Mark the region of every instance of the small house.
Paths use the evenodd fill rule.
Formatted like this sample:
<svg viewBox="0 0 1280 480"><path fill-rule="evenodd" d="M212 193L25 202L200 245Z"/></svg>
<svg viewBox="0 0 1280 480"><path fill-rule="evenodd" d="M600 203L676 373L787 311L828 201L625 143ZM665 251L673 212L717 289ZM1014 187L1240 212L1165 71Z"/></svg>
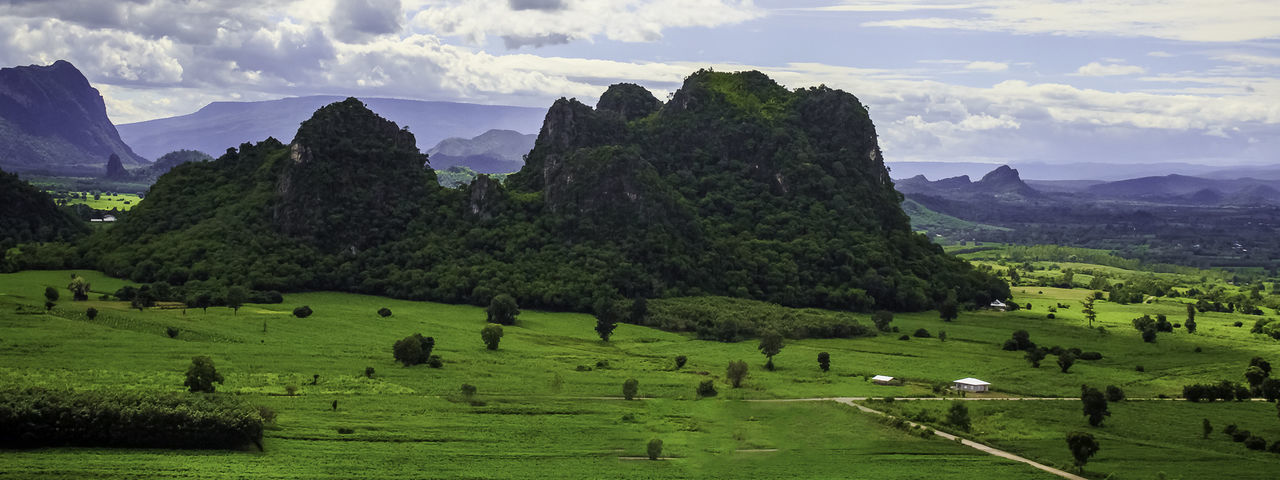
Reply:
<svg viewBox="0 0 1280 480"><path fill-rule="evenodd" d="M954 381L953 384L953 388L960 391L971 392L987 392L991 384L982 380L970 377Z"/></svg>
<svg viewBox="0 0 1280 480"><path fill-rule="evenodd" d="M997 299L990 303L989 308L999 311L1005 311L1008 309L1008 305L1001 301Z"/></svg>
<svg viewBox="0 0 1280 480"><path fill-rule="evenodd" d="M103 222L114 222L118 219L113 215L105 215L102 219Z"/></svg>
<svg viewBox="0 0 1280 480"><path fill-rule="evenodd" d="M895 383L895 378L890 376L880 375L876 375L871 379L874 384L880 385L891 385Z"/></svg>

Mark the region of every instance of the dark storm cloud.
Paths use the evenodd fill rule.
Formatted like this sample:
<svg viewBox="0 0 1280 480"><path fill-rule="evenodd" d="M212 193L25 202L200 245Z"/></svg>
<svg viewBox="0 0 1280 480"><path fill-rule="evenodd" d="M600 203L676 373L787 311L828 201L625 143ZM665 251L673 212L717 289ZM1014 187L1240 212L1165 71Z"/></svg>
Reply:
<svg viewBox="0 0 1280 480"><path fill-rule="evenodd" d="M504 46L508 49L517 49L523 46L529 46L537 48L549 45L566 44L572 39L569 35L561 33L550 33L552 34L526 36L512 35L508 35L502 36Z"/></svg>
<svg viewBox="0 0 1280 480"><path fill-rule="evenodd" d="M335 36L340 40L350 43L360 42L375 36L396 33L401 30L403 17L402 8L400 0L338 0L335 6L333 14Z"/></svg>
<svg viewBox="0 0 1280 480"><path fill-rule="evenodd" d="M509 5L512 10L530 10L555 11L564 9L565 5L563 0L509 0Z"/></svg>

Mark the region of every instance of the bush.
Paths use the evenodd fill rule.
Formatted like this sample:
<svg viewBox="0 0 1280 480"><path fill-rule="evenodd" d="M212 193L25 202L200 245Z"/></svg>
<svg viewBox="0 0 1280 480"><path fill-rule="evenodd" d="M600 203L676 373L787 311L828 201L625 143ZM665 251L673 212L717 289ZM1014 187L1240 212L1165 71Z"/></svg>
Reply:
<svg viewBox="0 0 1280 480"><path fill-rule="evenodd" d="M675 357L675 363L676 369L682 368L687 362L688 358L684 355L679 355Z"/></svg>
<svg viewBox="0 0 1280 480"><path fill-rule="evenodd" d="M912 335L918 338L931 338L931 334L927 330L923 328L918 328Z"/></svg>
<svg viewBox="0 0 1280 480"><path fill-rule="evenodd" d="M1057 358L1057 363L1060 367L1062 373L1069 373L1069 369L1072 367L1075 362L1076 356L1070 352L1065 352Z"/></svg>
<svg viewBox="0 0 1280 480"><path fill-rule="evenodd" d="M98 314L98 310L93 307L88 307L85 312L86 316L89 320L94 320Z"/></svg>
<svg viewBox="0 0 1280 480"><path fill-rule="evenodd" d="M499 346L500 341L504 334L502 326L500 324L490 323L482 328L481 335L482 339L485 344L487 349L492 350L497 350Z"/></svg>
<svg viewBox="0 0 1280 480"><path fill-rule="evenodd" d="M1252 450L1256 450L1260 451L1265 449L1267 445L1265 439L1257 436L1250 435L1249 437L1244 440L1244 446Z"/></svg>
<svg viewBox="0 0 1280 480"><path fill-rule="evenodd" d="M1235 433L1238 429L1238 427L1237 426L1233 424L1229 424L1228 426L1223 429L1223 433L1227 435L1231 435Z"/></svg>
<svg viewBox="0 0 1280 480"><path fill-rule="evenodd" d="M706 397L713 397L717 395L713 380L705 380L700 382L696 390L697 397L701 398Z"/></svg>
<svg viewBox="0 0 1280 480"><path fill-rule="evenodd" d="M396 342L393 346L393 356L395 360L401 363L406 367L428 362L435 344L434 337L423 337L420 333L416 333Z"/></svg>
<svg viewBox="0 0 1280 480"><path fill-rule="evenodd" d="M1081 360L1094 361L1102 359L1103 355L1099 352L1083 352L1077 357Z"/></svg>
<svg viewBox="0 0 1280 480"><path fill-rule="evenodd" d="M384 318L389 317L392 315L392 311L388 308L384 307L382 308L381 308L377 311L378 315Z"/></svg>
<svg viewBox="0 0 1280 480"><path fill-rule="evenodd" d="M1243 322L1241 321L1235 321L1233 324L1234 327L1241 327L1243 326Z"/></svg>
<svg viewBox="0 0 1280 480"><path fill-rule="evenodd" d="M296 308L293 311L293 315L298 318L304 318L308 317L313 313L312 309L308 306L304 305Z"/></svg>
<svg viewBox="0 0 1280 480"><path fill-rule="evenodd" d="M1047 319L1055 319L1056 317L1057 316L1053 313L1048 313L1046 316Z"/></svg>
<svg viewBox="0 0 1280 480"><path fill-rule="evenodd" d="M8 448L30 448L50 446L86 446L182 449L232 449L254 444L261 446L264 412L231 396L166 394L131 391L104 391L82 392L31 387L26 389L0 391L4 414L0 414L0 446Z"/></svg>
<svg viewBox="0 0 1280 480"><path fill-rule="evenodd" d="M1238 429L1231 433L1230 434L1233 441L1238 443L1243 442L1247 439L1252 436L1251 432L1247 430L1240 430Z"/></svg>
<svg viewBox="0 0 1280 480"><path fill-rule="evenodd" d="M371 378L375 375L375 371L374 367L368 366L367 366L364 372L364 374L367 378Z"/></svg>
<svg viewBox="0 0 1280 480"><path fill-rule="evenodd" d="M354 429L347 427L338 427L337 429L337 433L345 435L352 434L354 433Z"/></svg>
<svg viewBox="0 0 1280 480"><path fill-rule="evenodd" d="M273 408L262 405L257 406L259 416L265 424L269 424L274 423L277 416L277 412Z"/></svg>
<svg viewBox="0 0 1280 480"><path fill-rule="evenodd" d="M170 338L176 338L179 334L179 329L175 327L170 326L165 329L166 334Z"/></svg>
<svg viewBox="0 0 1280 480"><path fill-rule="evenodd" d="M650 460L658 460L661 455L663 447L663 441L659 439L655 438L649 441L647 445L647 455Z"/></svg>
<svg viewBox="0 0 1280 480"><path fill-rule="evenodd" d="M516 301L511 295L505 294L499 294L492 299L487 310L487 319L488 323L494 323L502 325L514 325L520 312Z"/></svg>
<svg viewBox="0 0 1280 480"><path fill-rule="evenodd" d="M1272 443L1270 447L1268 448L1268 452L1273 453L1280 454L1280 441L1275 441L1277 442Z"/></svg>
<svg viewBox="0 0 1280 480"><path fill-rule="evenodd" d="M631 400L637 395L638 391L638 380L631 378L625 381L623 385L623 395L626 400Z"/></svg>
<svg viewBox="0 0 1280 480"><path fill-rule="evenodd" d="M471 401L477 393L477 387L473 385L463 383L460 388L460 391L464 399Z"/></svg>
<svg viewBox="0 0 1280 480"><path fill-rule="evenodd" d="M830 365L830 356L828 352L819 352L817 359L820 369L824 372L829 371Z"/></svg>
<svg viewBox="0 0 1280 480"><path fill-rule="evenodd" d="M910 340L910 336L905 334L903 334L897 339L900 340L905 341Z"/></svg>
<svg viewBox="0 0 1280 480"><path fill-rule="evenodd" d="M287 395L292 396L296 395L299 388L298 385L290 384L285 386L285 390Z"/></svg>
<svg viewBox="0 0 1280 480"><path fill-rule="evenodd" d="M1113 385L1106 386L1105 392L1107 401L1112 402L1118 402L1123 401L1125 397L1124 393L1122 389L1118 387Z"/></svg>
<svg viewBox="0 0 1280 480"><path fill-rule="evenodd" d="M961 401L953 401L949 409L947 417L947 423L960 430L968 432L971 426L968 408Z"/></svg>
<svg viewBox="0 0 1280 480"><path fill-rule="evenodd" d="M748 366L746 362L742 360L729 362L726 373L726 377L734 388L739 388L742 382L748 374Z"/></svg>
<svg viewBox="0 0 1280 480"><path fill-rule="evenodd" d="M875 327L880 331L889 332L889 325L893 319L893 313L885 310L876 311L872 316L872 320Z"/></svg>
<svg viewBox="0 0 1280 480"><path fill-rule="evenodd" d="M1141 365L1137 365L1135 368L1135 371L1140 372L1145 372L1145 368Z"/></svg>
<svg viewBox="0 0 1280 480"><path fill-rule="evenodd" d="M192 364L188 367L184 384L192 392L198 392L213 393L215 390L214 383L222 383L224 379L222 375L217 372L214 364L210 358L206 356L197 356L192 358Z"/></svg>
<svg viewBox="0 0 1280 480"><path fill-rule="evenodd" d="M437 355L431 355L426 362L427 366L431 368L442 368L443 364L441 357Z"/></svg>
<svg viewBox="0 0 1280 480"><path fill-rule="evenodd" d="M1157 334L1155 329L1148 328L1142 331L1141 336L1142 340L1147 343L1155 343L1157 338Z"/></svg>

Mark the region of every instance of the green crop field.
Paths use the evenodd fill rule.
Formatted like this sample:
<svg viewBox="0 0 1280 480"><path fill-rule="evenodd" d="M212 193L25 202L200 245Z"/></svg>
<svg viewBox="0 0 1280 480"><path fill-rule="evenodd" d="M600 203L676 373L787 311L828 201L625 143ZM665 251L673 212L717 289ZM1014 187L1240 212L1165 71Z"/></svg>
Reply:
<svg viewBox="0 0 1280 480"><path fill-rule="evenodd" d="M1203 313L1198 334L1161 333L1156 343L1144 343L1128 321L1144 313L1182 316L1186 309L1176 298L1132 306L1097 302L1104 332L1088 327L1078 308L1087 290L1016 286L1014 295L1031 310L963 312L955 322L944 322L933 312L897 315L893 323L903 334L926 328L933 338L898 339L900 332L870 338L789 340L775 360L777 371L766 371L755 341L724 343L622 323L607 344L595 336L595 318L583 314L524 311L493 352L479 338L486 317L482 308L328 292L286 294L282 304L209 309L155 308L130 310L127 303L98 299L128 283L93 272L78 272L93 284L89 301L72 302L66 288L70 271L30 271L0 275L0 387L48 386L90 390L182 391L183 373L194 355L209 355L226 379L217 391L276 409L280 417L266 433L265 451L186 451L58 448L6 452L0 459L0 478L126 478L246 476L280 478L601 478L699 477L708 478L919 478L923 472L938 478L1047 478L1048 474L938 439L922 439L884 425L875 417L832 402L745 402L740 400L851 396L931 396L931 385L973 375L993 383L994 396L1079 396L1079 384L1122 386L1131 397L1179 394L1184 384L1240 379L1249 359L1257 355L1280 361L1276 341L1230 325L1248 315ZM1067 454L1061 431L1082 422L1077 401L1056 405L1035 415L1013 415L1023 424L1002 426L999 432L1030 429L1038 442L1012 437L998 445L1059 466ZM1152 478L1164 468L1150 455L1167 455L1217 465L1224 455L1257 455L1264 464L1273 458L1233 444L1195 456L1193 447L1142 444L1145 433L1134 431L1135 457L1105 447L1098 462L1128 478ZM1250 423L1271 405L1164 403L1156 410L1128 413L1154 401L1113 407L1116 435L1129 438L1130 419L1175 416L1197 425L1207 408ZM1102 352L1102 360L1077 362L1068 374L1060 373L1050 357L1040 369L1031 369L1020 353L999 349L1016 329L1026 329L1035 343ZM401 367L392 360L391 344L413 332L433 337L444 368ZM751 371L742 388L733 389L723 380L727 362L746 359ZM664 440L664 462L639 461L650 438ZM621 385L628 377L638 379L643 400L621 400ZM694 387L705 378L715 380L719 396L697 400ZM876 386L865 378L878 373L907 379L906 386ZM58 288L63 296L51 313L43 313L45 286ZM832 356L831 372L819 371L815 357L824 350ZM478 387L474 406L459 395L463 383ZM1257 463L1243 463L1235 478L1256 478ZM1046 320L1045 306L1060 302L1074 305ZM306 304L316 313L301 320L289 312ZM677 371L673 358L688 355L689 363ZM83 314L89 306L102 312L92 321ZM383 306L394 312L385 319L375 313Z"/></svg>
<svg viewBox="0 0 1280 480"><path fill-rule="evenodd" d="M58 201L65 201L67 205L74 205L83 204L97 210L113 210L126 211L137 205L142 199L139 195L131 193L100 193L96 199L93 192L60 192L49 191Z"/></svg>

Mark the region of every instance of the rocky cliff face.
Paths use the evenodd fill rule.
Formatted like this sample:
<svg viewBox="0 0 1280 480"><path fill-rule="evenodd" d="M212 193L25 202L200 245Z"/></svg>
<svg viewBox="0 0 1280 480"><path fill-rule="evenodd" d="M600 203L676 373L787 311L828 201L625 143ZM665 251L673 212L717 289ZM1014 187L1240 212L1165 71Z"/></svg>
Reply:
<svg viewBox="0 0 1280 480"><path fill-rule="evenodd" d="M58 171L102 172L103 162L111 155L117 155L124 165L144 165L150 163L136 154L122 141L107 115L104 102L99 93L72 64L60 60L49 66L31 66L0 69L0 166L18 170L40 169Z"/></svg>

